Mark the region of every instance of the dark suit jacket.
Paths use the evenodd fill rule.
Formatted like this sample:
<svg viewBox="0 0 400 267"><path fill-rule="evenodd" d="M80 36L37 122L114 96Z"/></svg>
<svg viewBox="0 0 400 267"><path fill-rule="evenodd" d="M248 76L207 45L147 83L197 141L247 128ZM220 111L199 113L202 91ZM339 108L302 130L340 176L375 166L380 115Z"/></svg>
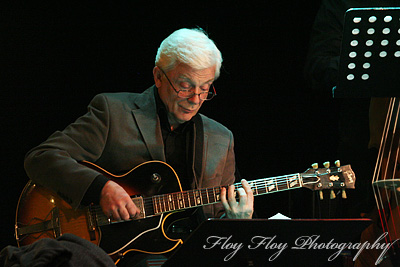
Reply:
<svg viewBox="0 0 400 267"><path fill-rule="evenodd" d="M158 160L165 161L164 148L159 120L157 115L154 95L155 85L141 94L131 93L110 93L96 95L89 105L87 113L68 126L62 131L57 131L44 142L27 153L25 161L25 168L28 175L33 181L51 189L75 208L79 206L88 188L99 173L78 163L83 160L92 162L112 173L118 173L129 170L141 163L151 160ZM203 128L201 142L192 142L196 144L202 143L201 147L196 147L194 154L202 159L195 161L198 168L195 172L199 187L209 187L234 183L235 161L233 146L233 135L228 129L219 123L201 114L201 120ZM224 212L221 203L214 205L204 206L204 212L207 217L219 217Z"/></svg>

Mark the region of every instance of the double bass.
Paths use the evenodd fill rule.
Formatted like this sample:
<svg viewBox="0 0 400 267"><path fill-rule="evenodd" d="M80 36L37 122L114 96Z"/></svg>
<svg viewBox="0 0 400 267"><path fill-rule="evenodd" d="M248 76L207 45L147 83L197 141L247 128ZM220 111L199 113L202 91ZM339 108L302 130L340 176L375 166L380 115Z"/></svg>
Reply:
<svg viewBox="0 0 400 267"><path fill-rule="evenodd" d="M361 253L355 261L355 267L368 266L400 266L400 225L400 139L400 123L399 119L400 111L399 99L395 98L372 98L370 108L370 146L374 146L374 139L380 142L375 142L378 149L377 158L372 181L372 186L376 204L376 208L371 214L374 223L363 232L361 236L361 243L366 243L373 244L378 242L385 243L384 248L365 250ZM376 119L383 110L386 112L382 119Z"/></svg>

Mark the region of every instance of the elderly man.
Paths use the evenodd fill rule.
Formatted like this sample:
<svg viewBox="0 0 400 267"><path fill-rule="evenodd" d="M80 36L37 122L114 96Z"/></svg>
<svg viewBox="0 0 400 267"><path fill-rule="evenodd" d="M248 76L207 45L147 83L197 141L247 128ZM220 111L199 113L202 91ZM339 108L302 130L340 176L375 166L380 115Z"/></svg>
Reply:
<svg viewBox="0 0 400 267"><path fill-rule="evenodd" d="M97 95L88 106L88 112L62 131L57 131L44 142L29 152L26 157L25 166L27 173L33 181L54 191L74 208L91 204L99 204L105 215L115 220L127 220L138 216L140 211L122 185L97 170L80 164L83 161L91 162L112 173L123 173L144 162L155 160L166 162L176 171L183 189L204 188L233 184L235 177L235 163L233 135L225 126L197 112L204 102L213 98L216 93L213 83L219 75L222 59L221 54L215 45L201 29L181 29L174 32L162 42L158 50L153 71L155 85L140 94L132 93L109 93ZM253 195L250 187L246 181L242 180L243 188L238 189L239 201L236 200L234 187L221 188L220 203L202 207L202 214L206 217L251 218L253 213Z"/></svg>

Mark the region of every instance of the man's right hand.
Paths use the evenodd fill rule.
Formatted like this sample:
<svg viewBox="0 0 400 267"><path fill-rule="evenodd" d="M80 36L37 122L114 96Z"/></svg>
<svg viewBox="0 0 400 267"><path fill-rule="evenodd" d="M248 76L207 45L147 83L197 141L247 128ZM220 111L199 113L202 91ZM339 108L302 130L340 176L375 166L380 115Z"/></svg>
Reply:
<svg viewBox="0 0 400 267"><path fill-rule="evenodd" d="M100 197L100 205L105 215L112 219L117 221L120 220L128 220L135 217L141 211L137 207L133 202L131 198L128 194L124 189L124 188L119 185L113 181L109 180L102 189Z"/></svg>

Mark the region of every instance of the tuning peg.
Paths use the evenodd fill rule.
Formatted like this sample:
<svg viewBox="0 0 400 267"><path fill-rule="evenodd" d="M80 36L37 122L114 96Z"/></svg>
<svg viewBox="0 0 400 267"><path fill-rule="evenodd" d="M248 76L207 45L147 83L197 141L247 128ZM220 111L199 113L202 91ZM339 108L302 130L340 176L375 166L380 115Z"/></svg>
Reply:
<svg viewBox="0 0 400 267"><path fill-rule="evenodd" d="M329 168L330 166L330 162L328 161L326 162L323 163L323 164L325 168Z"/></svg>
<svg viewBox="0 0 400 267"><path fill-rule="evenodd" d="M323 200L323 191L321 190L320 189L319 194L320 200Z"/></svg>
<svg viewBox="0 0 400 267"><path fill-rule="evenodd" d="M347 195L345 189L343 189L342 192L342 199L346 199L347 197Z"/></svg>
<svg viewBox="0 0 400 267"><path fill-rule="evenodd" d="M335 162L335 166L338 167L340 167L340 160L336 160Z"/></svg>
<svg viewBox="0 0 400 267"><path fill-rule="evenodd" d="M318 163L314 163L311 165L313 169L318 169Z"/></svg>
<svg viewBox="0 0 400 267"><path fill-rule="evenodd" d="M330 194L330 199L335 199L336 197L336 196L333 189L332 191L331 189Z"/></svg>

